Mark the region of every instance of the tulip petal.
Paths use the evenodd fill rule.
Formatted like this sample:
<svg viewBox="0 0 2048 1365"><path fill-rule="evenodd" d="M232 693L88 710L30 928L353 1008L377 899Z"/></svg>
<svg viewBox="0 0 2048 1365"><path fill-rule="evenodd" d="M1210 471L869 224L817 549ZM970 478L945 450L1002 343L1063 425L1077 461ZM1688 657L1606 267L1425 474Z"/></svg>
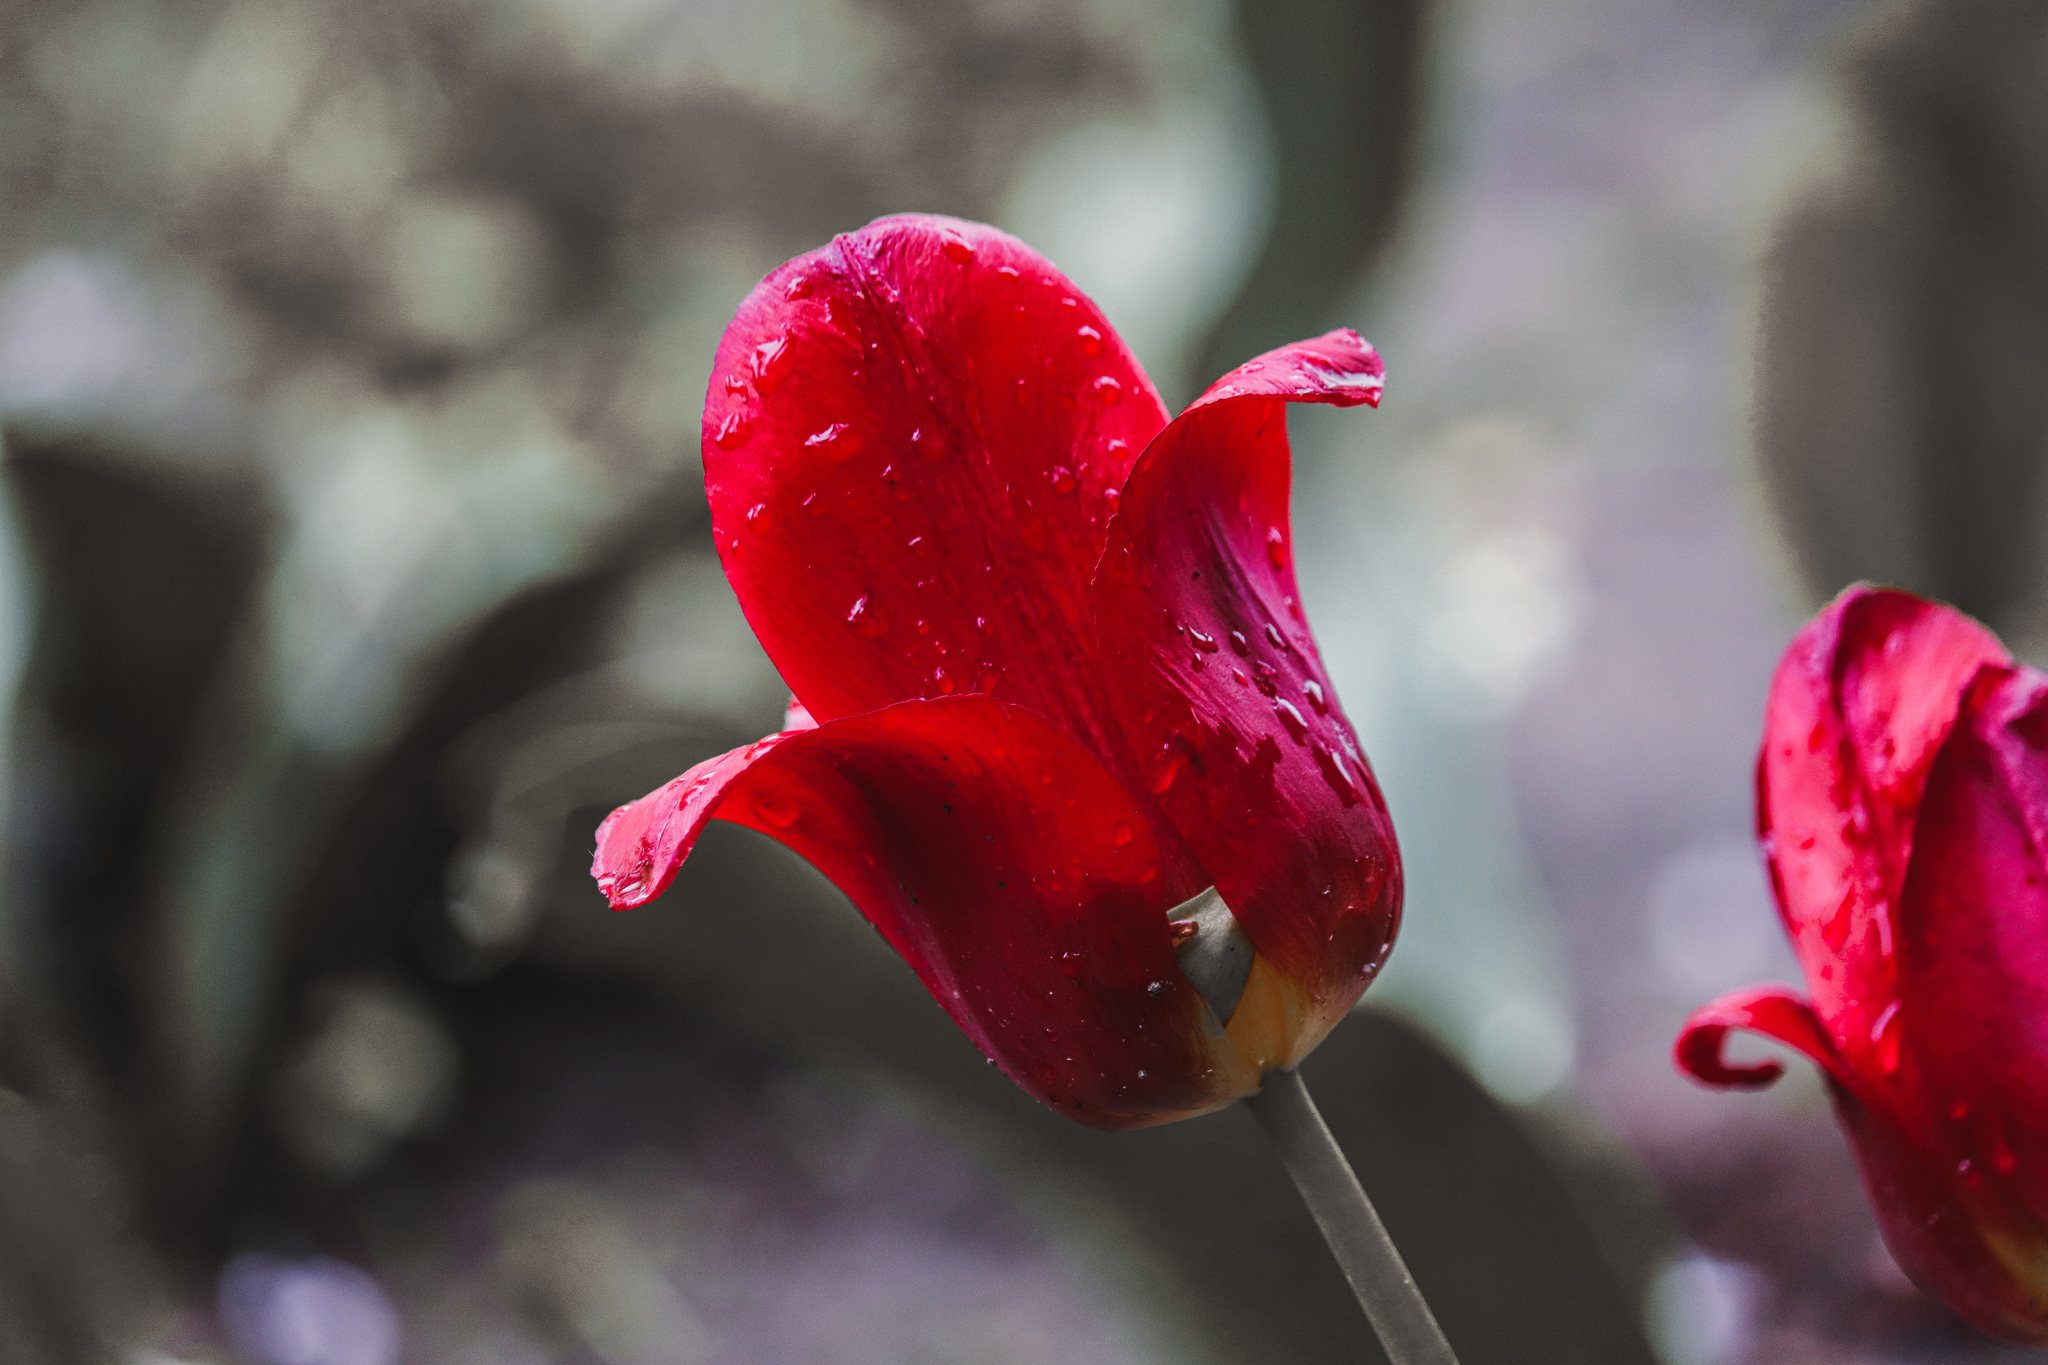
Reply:
<svg viewBox="0 0 2048 1365"><path fill-rule="evenodd" d="M1375 402L1382 370L1377 355L1355 333L1342 331L1273 352L1224 377L1153 441L1131 475L1095 584L1096 641L1106 676L1117 679L1113 704L1164 817L1196 851L1260 955L1231 1033L1244 1050L1261 1018L1272 1042L1268 1065L1292 1065L1348 1010L1385 958L1397 927L1401 894L1399 860L1384 802L1322 665L1300 607L1291 556L1286 402Z"/></svg>
<svg viewBox="0 0 2048 1365"><path fill-rule="evenodd" d="M774 736L699 765L656 792L611 814L600 829L593 872L615 908L642 904L668 886L708 819L752 827L790 847L836 884L901 954L960 1027L1024 1089L1061 1112L1101 1128L1141 1127L1216 1108L1258 1088L1259 1071L1239 1059L1204 1001L1175 965L1158 844L1143 811L1100 760L1042 718L991 697L967 696L903 704Z"/></svg>
<svg viewBox="0 0 2048 1365"><path fill-rule="evenodd" d="M2007 1183L1995 1174L1913 1137L1897 1121L1896 1112L1863 1102L1839 1086L1834 1091L1836 1113L1856 1155L1870 1202L1895 1260L1914 1282L1988 1337L2023 1345L2048 1346L2048 1227L2007 1194Z"/></svg>
<svg viewBox="0 0 2048 1365"><path fill-rule="evenodd" d="M1783 1064L1771 1059L1749 1064L1729 1063L1723 1053L1728 1034L1735 1030L1751 1031L1784 1044L1808 1056L1839 1080L1842 1076L1839 1058L1805 997L1783 986L1767 985L1731 992L1694 1011L1681 1031L1674 1053L1678 1068L1703 1084L1727 1088L1757 1089L1770 1085L1784 1073Z"/></svg>
<svg viewBox="0 0 2048 1365"><path fill-rule="evenodd" d="M1044 258L996 229L950 219L910 216L882 219L775 270L743 302L718 349L702 429L707 486L718 550L748 620L787 684L820 722L910 699L985 691L1030 707L1104 754L1120 741L1089 659L1087 589L1128 470L1167 417L1155 389L1098 309Z"/></svg>
<svg viewBox="0 0 2048 1365"><path fill-rule="evenodd" d="M2048 855L2048 678L2034 669L1984 669L1966 695L1960 718L1928 779L1901 909L1903 943L1895 1015L1885 1032L1880 1058L1917 1100L1905 1109L1909 1131L1983 1177L1998 1181L2038 1219L2048 1220Z"/></svg>
<svg viewBox="0 0 2048 1365"><path fill-rule="evenodd" d="M1896 994L1896 913L1927 773L1954 720L1962 692L1980 666L2009 660L1993 634L1960 613L1906 593L1860 586L1847 590L1795 638L1773 678L1758 769L1758 827L1785 922L1808 978L1816 1009L1853 1071L1870 1074L1871 1033L1877 1017Z"/></svg>

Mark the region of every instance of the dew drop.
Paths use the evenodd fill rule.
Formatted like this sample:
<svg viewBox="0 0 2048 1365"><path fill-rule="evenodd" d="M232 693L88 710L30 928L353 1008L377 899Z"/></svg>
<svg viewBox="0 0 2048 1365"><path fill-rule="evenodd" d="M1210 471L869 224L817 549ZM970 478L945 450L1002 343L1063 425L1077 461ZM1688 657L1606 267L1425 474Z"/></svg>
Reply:
<svg viewBox="0 0 2048 1365"><path fill-rule="evenodd" d="M2010 1177L2017 1169L2017 1159L2009 1144L2001 1121L1991 1132L1991 1164L1996 1173L2002 1177Z"/></svg>
<svg viewBox="0 0 2048 1365"><path fill-rule="evenodd" d="M933 683L938 692L942 695L951 695L955 690L955 684L945 668L941 666L934 670L933 677Z"/></svg>
<svg viewBox="0 0 2048 1365"><path fill-rule="evenodd" d="M1076 331L1080 342L1080 348L1084 356L1091 358L1099 356L1103 349L1101 333L1091 326L1084 325Z"/></svg>
<svg viewBox="0 0 2048 1365"><path fill-rule="evenodd" d="M1328 702L1323 688L1315 679L1304 681L1302 691L1318 716L1328 714Z"/></svg>
<svg viewBox="0 0 2048 1365"><path fill-rule="evenodd" d="M1879 1015L1872 1026L1870 1035L1880 1070L1887 1076L1895 1074L1900 1066L1901 1029L1894 1026L1901 1002L1894 999Z"/></svg>
<svg viewBox="0 0 2048 1365"><path fill-rule="evenodd" d="M869 639L879 638L888 631L888 620L884 608L869 596L863 596L855 602L846 617L847 626L857 635Z"/></svg>
<svg viewBox="0 0 2048 1365"><path fill-rule="evenodd" d="M1155 980L1149 983L1146 988L1148 996L1157 998L1163 994L1165 987L1164 982Z"/></svg>
<svg viewBox="0 0 2048 1365"><path fill-rule="evenodd" d="M910 538L905 547L921 558L927 558L929 549L928 543L924 537L919 536Z"/></svg>
<svg viewBox="0 0 2048 1365"><path fill-rule="evenodd" d="M1266 547L1269 560L1276 571L1285 569L1287 560L1284 534L1278 526L1269 527L1266 537Z"/></svg>
<svg viewBox="0 0 2048 1365"><path fill-rule="evenodd" d="M1174 742L1180 737L1177 735L1163 744L1154 773L1147 784L1153 795L1162 795L1172 787L1186 766L1189 757L1181 744Z"/></svg>
<svg viewBox="0 0 2048 1365"><path fill-rule="evenodd" d="M1073 471L1063 466L1055 466L1051 471L1050 476L1054 492L1062 494L1072 492L1077 485Z"/></svg>
<svg viewBox="0 0 2048 1365"><path fill-rule="evenodd" d="M825 510L824 502L818 494L813 493L806 496L800 505L802 509L814 516L821 515Z"/></svg>
<svg viewBox="0 0 2048 1365"><path fill-rule="evenodd" d="M936 431L929 431L924 428L916 428L911 435L911 442L919 457L927 462L936 463L944 459L947 453L946 447Z"/></svg>
<svg viewBox="0 0 2048 1365"><path fill-rule="evenodd" d="M727 415L719 427L714 439L720 449L731 451L742 447L751 438L753 421L743 410L735 410Z"/></svg>
<svg viewBox="0 0 2048 1365"><path fill-rule="evenodd" d="M797 821L801 813L795 802L778 793L763 791L753 795L749 802L752 812L764 822L775 828L787 829Z"/></svg>
<svg viewBox="0 0 2048 1365"><path fill-rule="evenodd" d="M752 356L752 368L755 389L765 397L778 388L787 377L794 363L794 352L790 346L788 335L784 334L755 346Z"/></svg>
<svg viewBox="0 0 2048 1365"><path fill-rule="evenodd" d="M1356 804L1362 800L1357 786L1344 767L1341 757L1318 742L1310 746L1318 767L1327 784L1338 794L1344 806Z"/></svg>
<svg viewBox="0 0 2048 1365"><path fill-rule="evenodd" d="M771 520L771 513L766 503L759 503L750 508L746 515L746 521L750 529L759 532L766 530Z"/></svg>
<svg viewBox="0 0 2048 1365"><path fill-rule="evenodd" d="M973 260L975 256L974 247L962 238L949 233L943 236L941 249L946 256L957 263L966 263Z"/></svg>
<svg viewBox="0 0 2048 1365"><path fill-rule="evenodd" d="M1093 381L1091 388L1099 401L1106 405L1113 405L1119 402L1122 396L1122 386L1114 376L1104 375Z"/></svg>
<svg viewBox="0 0 2048 1365"><path fill-rule="evenodd" d="M1289 701L1282 699L1274 702L1274 710L1291 737L1299 744L1306 742L1307 732L1307 723L1297 708Z"/></svg>
<svg viewBox="0 0 2048 1365"><path fill-rule="evenodd" d="M1234 651L1241 657L1248 657L1250 653L1250 645L1246 636L1241 631L1233 630L1229 634L1229 640Z"/></svg>
<svg viewBox="0 0 2048 1365"><path fill-rule="evenodd" d="M1275 623L1268 622L1265 627L1265 635L1272 645L1282 650L1290 650L1291 646Z"/></svg>
<svg viewBox="0 0 2048 1365"><path fill-rule="evenodd" d="M1111 515L1115 515L1119 509L1121 496L1120 490L1113 487L1104 488L1102 495Z"/></svg>
<svg viewBox="0 0 2048 1365"><path fill-rule="evenodd" d="M836 463L842 463L858 452L860 443L846 422L834 422L806 438L805 446L822 454L828 459Z"/></svg>
<svg viewBox="0 0 2048 1365"><path fill-rule="evenodd" d="M807 297L812 291L814 282L809 275L798 274L790 280L784 291L785 300L794 301Z"/></svg>
<svg viewBox="0 0 2048 1365"><path fill-rule="evenodd" d="M1854 919L1855 891L1853 887L1845 889L1837 908L1822 925L1822 933L1824 940L1830 948L1839 950L1847 940Z"/></svg>
<svg viewBox="0 0 2048 1365"><path fill-rule="evenodd" d="M1212 636L1191 627L1188 630L1189 637L1196 648L1206 653L1216 653L1220 648L1218 642Z"/></svg>

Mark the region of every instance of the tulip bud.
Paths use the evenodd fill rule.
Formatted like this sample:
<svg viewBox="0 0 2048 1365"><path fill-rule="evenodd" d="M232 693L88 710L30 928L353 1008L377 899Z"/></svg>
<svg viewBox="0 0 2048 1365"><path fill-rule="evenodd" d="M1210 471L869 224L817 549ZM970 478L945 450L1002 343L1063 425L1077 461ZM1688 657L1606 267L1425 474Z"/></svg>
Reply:
<svg viewBox="0 0 2048 1365"><path fill-rule="evenodd" d="M2048 1346L2048 849L2048 674L2014 663L1989 631L1951 609L1898 592L1859 587L1848 590L1796 637L1773 679L1758 773L1758 829L1776 897L1811 993L1766 986L1729 994L1694 1013L1677 1043L1678 1066L1707 1085L1766 1086L1783 1070L1777 1063L1733 1065L1720 1056L1729 1029L1749 1029L1795 1048L1822 1066L1891 1251L1910 1277L1988 1336Z"/></svg>

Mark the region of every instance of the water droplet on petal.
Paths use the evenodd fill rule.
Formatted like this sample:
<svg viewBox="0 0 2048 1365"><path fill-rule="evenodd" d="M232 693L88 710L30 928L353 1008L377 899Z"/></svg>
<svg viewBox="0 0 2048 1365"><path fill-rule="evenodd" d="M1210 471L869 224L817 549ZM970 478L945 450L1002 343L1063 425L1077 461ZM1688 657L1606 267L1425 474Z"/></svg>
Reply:
<svg viewBox="0 0 2048 1365"><path fill-rule="evenodd" d="M1248 640L1241 631L1233 630L1229 634L1229 640L1234 651L1241 657L1248 657L1250 652L1250 645Z"/></svg>
<svg viewBox="0 0 2048 1365"><path fill-rule="evenodd" d="M1155 980L1149 983L1146 988L1148 996L1156 998L1163 994L1165 987L1164 982Z"/></svg>
<svg viewBox="0 0 2048 1365"><path fill-rule="evenodd" d="M1120 507L1121 494L1119 489L1112 487L1104 488L1102 495L1111 515L1115 515Z"/></svg>
<svg viewBox="0 0 2048 1365"><path fill-rule="evenodd" d="M1218 642L1212 636L1190 627L1188 633L1191 640L1196 647L1205 653L1216 653L1220 648Z"/></svg>
<svg viewBox="0 0 2048 1365"><path fill-rule="evenodd" d="M781 385L793 366L795 354L789 343L789 337L785 334L755 346L752 357L752 367L755 388L765 397Z"/></svg>
<svg viewBox="0 0 2048 1365"><path fill-rule="evenodd" d="M941 666L934 670L933 683L938 692L942 695L951 695L955 690L955 684L945 668Z"/></svg>
<svg viewBox="0 0 2048 1365"><path fill-rule="evenodd" d="M1839 950L1846 942L1853 924L1855 900L1855 891L1852 887L1844 890L1842 897L1835 910L1822 925L1823 939L1830 948Z"/></svg>
<svg viewBox="0 0 2048 1365"><path fill-rule="evenodd" d="M786 300L793 301L804 298L812 292L814 282L811 276L799 274L791 279L785 289L784 296Z"/></svg>
<svg viewBox="0 0 2048 1365"><path fill-rule="evenodd" d="M766 503L759 503L750 508L746 515L746 520L749 528L757 532L766 530L771 520L771 513Z"/></svg>
<svg viewBox="0 0 2048 1365"><path fill-rule="evenodd" d="M1114 376L1104 375L1097 378L1090 387L1096 396L1104 405L1113 405L1119 402L1122 396L1122 386Z"/></svg>
<svg viewBox="0 0 2048 1365"><path fill-rule="evenodd" d="M1055 492L1063 494L1073 491L1077 484L1073 471L1063 466L1055 466L1050 473L1051 482Z"/></svg>
<svg viewBox="0 0 2048 1365"><path fill-rule="evenodd" d="M1992 1148L1991 1163L1996 1173L2002 1177L2008 1177L2015 1173L2018 1162L2005 1133L2003 1124L2001 1120L1991 1131L1990 1139Z"/></svg>
<svg viewBox="0 0 2048 1365"><path fill-rule="evenodd" d="M1265 627L1265 634L1271 644L1282 650L1288 650L1292 648L1275 623L1268 622Z"/></svg>
<svg viewBox="0 0 2048 1365"><path fill-rule="evenodd" d="M735 410L727 415L718 429L714 439L719 448L728 451L736 450L746 444L752 433L752 420L744 410Z"/></svg>
<svg viewBox="0 0 2048 1365"><path fill-rule="evenodd" d="M1283 699L1274 701L1274 710L1291 737L1299 744L1306 742L1307 726L1305 719L1296 707L1289 701Z"/></svg>
<svg viewBox="0 0 2048 1365"><path fill-rule="evenodd" d="M749 804L752 812L760 819L774 828L787 829L796 822L801 813L796 803L789 798L778 793L763 791L752 795Z"/></svg>
<svg viewBox="0 0 2048 1365"><path fill-rule="evenodd" d="M814 516L822 514L825 509L824 503L818 494L813 493L806 496L800 505L805 511Z"/></svg>
<svg viewBox="0 0 2048 1365"><path fill-rule="evenodd" d="M805 446L822 454L828 459L836 463L842 463L857 453L861 443L846 422L834 422L806 438Z"/></svg>
<svg viewBox="0 0 2048 1365"><path fill-rule="evenodd" d="M1080 348L1084 356L1091 358L1099 356L1103 349L1101 333L1095 327L1084 325L1078 329L1077 335L1080 342Z"/></svg>
<svg viewBox="0 0 2048 1365"><path fill-rule="evenodd" d="M1356 804L1362 800L1358 787L1344 766L1341 757L1321 744L1317 743L1310 746L1316 762L1326 782L1339 795L1343 805L1348 806Z"/></svg>
<svg viewBox="0 0 2048 1365"><path fill-rule="evenodd" d="M1328 715L1328 702L1323 688L1315 679L1304 680L1302 690L1315 712L1319 715Z"/></svg>
<svg viewBox="0 0 2048 1365"><path fill-rule="evenodd" d="M1278 526L1269 528L1266 538L1266 545L1269 560L1276 571L1285 569L1287 560L1284 534Z"/></svg>
<svg viewBox="0 0 2048 1365"><path fill-rule="evenodd" d="M950 259L958 263L965 263L974 259L975 255L974 247L962 238L951 233L947 233L942 238L942 251Z"/></svg>
<svg viewBox="0 0 2048 1365"><path fill-rule="evenodd" d="M1186 766L1188 759L1184 740L1177 734L1162 745L1155 772L1147 784L1153 795L1162 795L1171 788Z"/></svg>
<svg viewBox="0 0 2048 1365"><path fill-rule="evenodd" d="M944 459L947 453L946 445L935 430L919 428L913 430L911 437L913 447L921 459L931 463L936 463Z"/></svg>
<svg viewBox="0 0 2048 1365"><path fill-rule="evenodd" d="M855 634L864 638L874 639L886 634L888 627L887 615L880 603L873 601L870 596L863 596L854 603L846 618L847 625Z"/></svg>
<svg viewBox="0 0 2048 1365"><path fill-rule="evenodd" d="M1872 1026L1870 1035L1880 1070L1887 1076L1895 1074L1900 1066L1901 1029L1895 1025L1901 1002L1894 999L1879 1015Z"/></svg>

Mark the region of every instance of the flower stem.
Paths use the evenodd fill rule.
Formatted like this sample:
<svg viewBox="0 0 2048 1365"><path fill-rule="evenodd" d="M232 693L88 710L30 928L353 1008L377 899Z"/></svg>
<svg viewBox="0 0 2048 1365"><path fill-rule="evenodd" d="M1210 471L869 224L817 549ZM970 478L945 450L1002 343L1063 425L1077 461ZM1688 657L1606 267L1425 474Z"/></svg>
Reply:
<svg viewBox="0 0 2048 1365"><path fill-rule="evenodd" d="M1262 1090L1244 1101L1273 1143L1380 1340L1391 1365L1457 1365L1456 1358L1378 1216L1295 1070L1269 1072Z"/></svg>

